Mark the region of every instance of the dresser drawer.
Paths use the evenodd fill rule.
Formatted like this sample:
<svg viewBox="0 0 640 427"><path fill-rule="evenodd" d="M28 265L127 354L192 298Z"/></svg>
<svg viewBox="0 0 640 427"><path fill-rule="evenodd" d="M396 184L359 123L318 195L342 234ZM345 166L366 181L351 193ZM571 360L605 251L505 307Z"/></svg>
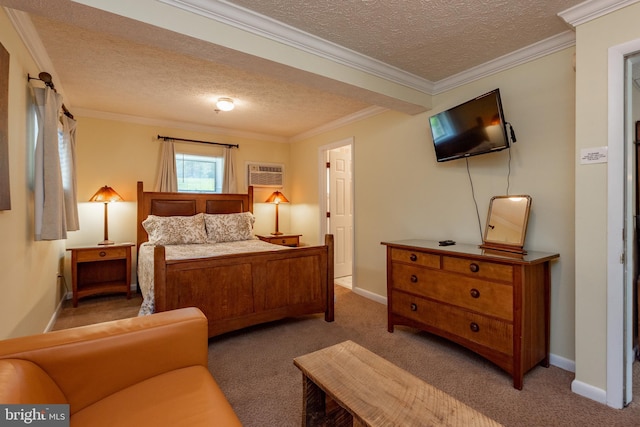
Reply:
<svg viewBox="0 0 640 427"><path fill-rule="evenodd" d="M458 308L396 291L392 292L393 307L393 313L418 322L491 349L498 351L509 356L513 354L513 327L511 323L487 317Z"/></svg>
<svg viewBox="0 0 640 427"><path fill-rule="evenodd" d="M428 254L416 251L407 250L403 249L391 248L391 260L396 261L408 263L437 269L440 268L440 256L438 255Z"/></svg>
<svg viewBox="0 0 640 427"><path fill-rule="evenodd" d="M511 285L487 281L449 273L438 270L432 270L400 264L393 264L393 288L465 308L509 321L513 320L513 289Z"/></svg>
<svg viewBox="0 0 640 427"><path fill-rule="evenodd" d="M82 262L103 260L118 259L122 259L127 257L127 251L131 251L130 247L110 247L108 248L101 248L82 250L77 250L77 262Z"/></svg>
<svg viewBox="0 0 640 427"><path fill-rule="evenodd" d="M455 257L443 256L443 270L459 273L468 274L478 277L487 279L504 281L512 283L513 279L513 266L491 262L460 258Z"/></svg>

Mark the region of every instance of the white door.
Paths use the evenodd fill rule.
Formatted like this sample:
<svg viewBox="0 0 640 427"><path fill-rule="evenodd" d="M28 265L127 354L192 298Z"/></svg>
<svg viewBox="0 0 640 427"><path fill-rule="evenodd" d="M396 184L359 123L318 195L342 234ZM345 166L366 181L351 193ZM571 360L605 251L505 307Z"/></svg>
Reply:
<svg viewBox="0 0 640 427"><path fill-rule="evenodd" d="M624 246L624 291L623 362L624 371L623 386L623 404L628 405L633 399L633 364L635 360L634 335L634 289L638 272L638 267L636 263L638 258L637 250L638 232L636 228L636 220L640 214L636 211L637 203L636 197L637 191L636 185L638 171L636 167L636 145L638 139L636 123L640 123L640 54L635 54L625 59L625 136L624 140L625 184L624 207Z"/></svg>
<svg viewBox="0 0 640 427"><path fill-rule="evenodd" d="M352 275L353 241L353 205L351 191L352 183L351 145L329 150L328 185L329 194L327 214L330 233L334 235L334 249L335 255L334 266L336 278Z"/></svg>

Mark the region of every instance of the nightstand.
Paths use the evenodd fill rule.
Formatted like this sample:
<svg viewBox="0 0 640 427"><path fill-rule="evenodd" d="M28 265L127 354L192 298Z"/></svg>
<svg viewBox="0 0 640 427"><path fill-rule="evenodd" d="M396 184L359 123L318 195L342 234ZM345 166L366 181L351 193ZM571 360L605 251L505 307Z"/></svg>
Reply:
<svg viewBox="0 0 640 427"><path fill-rule="evenodd" d="M260 240L274 244L285 246L298 247L300 244L299 239L301 235L299 234L283 234L279 235L256 235Z"/></svg>
<svg viewBox="0 0 640 427"><path fill-rule="evenodd" d="M77 307L80 298L103 293L126 293L128 299L131 295L131 248L135 245L132 243L122 243L110 245L99 245L67 248L71 253L72 286L73 294L73 307Z"/></svg>

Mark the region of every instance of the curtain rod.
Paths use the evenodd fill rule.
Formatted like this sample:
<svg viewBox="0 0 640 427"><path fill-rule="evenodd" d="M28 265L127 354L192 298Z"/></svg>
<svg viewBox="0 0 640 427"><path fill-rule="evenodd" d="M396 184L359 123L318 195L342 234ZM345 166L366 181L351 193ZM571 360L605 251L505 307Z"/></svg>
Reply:
<svg viewBox="0 0 640 427"><path fill-rule="evenodd" d="M50 88L57 93L57 91L52 81L52 78L50 74L45 72L40 72L38 78L32 77L28 73L28 81L33 80L39 80L44 82L45 86ZM61 105L62 109L65 115L70 118L75 119L71 113L64 104Z"/></svg>
<svg viewBox="0 0 640 427"><path fill-rule="evenodd" d="M165 136L157 135L157 139L170 140L180 141L191 142L209 144L229 147L230 148L239 148L239 144L229 144L214 142L204 141L191 139L187 139Z"/></svg>

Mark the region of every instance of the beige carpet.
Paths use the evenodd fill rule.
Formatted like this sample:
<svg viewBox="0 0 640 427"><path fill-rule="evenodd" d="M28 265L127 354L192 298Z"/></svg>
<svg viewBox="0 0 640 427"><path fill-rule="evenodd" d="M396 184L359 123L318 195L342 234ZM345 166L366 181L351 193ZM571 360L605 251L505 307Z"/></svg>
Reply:
<svg viewBox="0 0 640 427"><path fill-rule="evenodd" d="M387 332L385 306L357 295L341 287L336 287L336 322L326 323L320 315L309 316L259 326L211 339L209 347L209 367L245 426L301 426L302 396L302 375L292 362L294 357L349 339L354 341L394 363L506 426L640 426L640 376L638 366L634 370L635 395L637 401L622 410L615 410L570 392L573 374L552 366L548 368L537 367L525 376L523 391L513 389L511 378L501 370L470 351L437 337L398 326L393 334ZM66 327L98 321L101 300L82 301L77 309L65 308L56 326L66 323ZM135 316L137 309L132 302L118 296L104 303L108 313L117 311L119 317ZM76 313L84 307L87 312L84 316ZM75 310L75 316L68 315Z"/></svg>

